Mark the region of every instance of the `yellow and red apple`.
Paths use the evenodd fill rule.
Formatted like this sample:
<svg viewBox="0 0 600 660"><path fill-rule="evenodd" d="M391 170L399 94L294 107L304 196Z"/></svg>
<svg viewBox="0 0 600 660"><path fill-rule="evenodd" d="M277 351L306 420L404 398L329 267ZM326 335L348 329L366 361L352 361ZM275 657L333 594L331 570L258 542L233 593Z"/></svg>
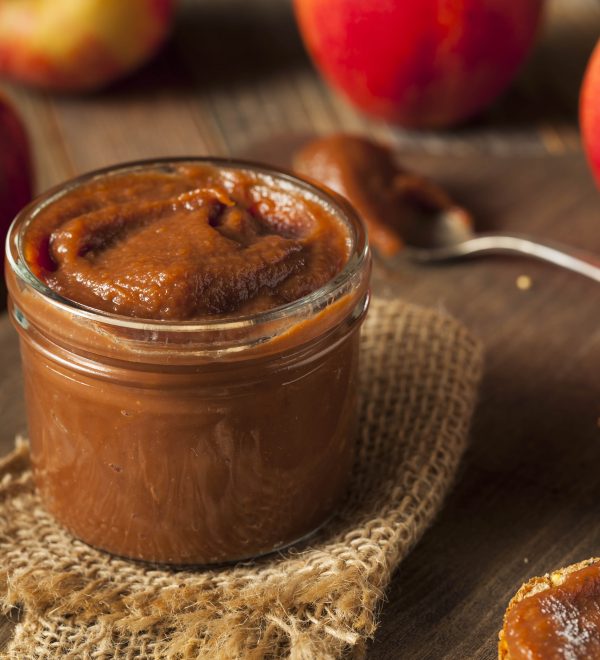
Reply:
<svg viewBox="0 0 600 660"><path fill-rule="evenodd" d="M580 98L580 121L583 143L590 165L598 186L600 188L600 39L593 52L587 67L582 86Z"/></svg>
<svg viewBox="0 0 600 660"><path fill-rule="evenodd" d="M9 225L19 210L32 199L32 177L28 139L23 125L12 106L0 97L0 240L3 247Z"/></svg>
<svg viewBox="0 0 600 660"><path fill-rule="evenodd" d="M293 0L298 23L309 52L325 78L359 108L368 113L410 127L441 127L458 123L474 115L491 104L513 79L533 43L544 0L334 0Z"/></svg>
<svg viewBox="0 0 600 660"><path fill-rule="evenodd" d="M173 15L175 0L0 0L0 74L22 82L48 89L66 91L97 89L132 71L152 56L168 35Z"/></svg>

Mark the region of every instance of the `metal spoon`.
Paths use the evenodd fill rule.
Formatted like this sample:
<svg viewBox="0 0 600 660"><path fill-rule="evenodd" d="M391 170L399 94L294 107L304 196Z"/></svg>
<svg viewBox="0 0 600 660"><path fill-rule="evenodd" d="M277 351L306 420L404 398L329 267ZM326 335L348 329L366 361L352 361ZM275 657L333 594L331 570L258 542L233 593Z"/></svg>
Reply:
<svg viewBox="0 0 600 660"><path fill-rule="evenodd" d="M487 254L509 254L529 257L548 262L600 282L600 258L592 254L577 250L568 246L536 239L527 235L486 233L476 234L460 209L452 208L418 223L411 223L405 228L403 236L407 246L403 253L414 261L422 263L434 263Z"/></svg>
<svg viewBox="0 0 600 660"><path fill-rule="evenodd" d="M483 233L474 233L471 215L464 209L456 205L443 189L430 180L395 167L393 153L387 148L360 138L340 135L317 139L306 135L283 135L254 146L247 154L248 158L276 163L288 168L293 159L295 170L313 177L315 165L319 163L318 176L319 180L347 198L362 215L376 215L382 209L380 188L389 188L391 197L389 215L399 223L394 229L401 236L405 246L395 257L379 249L374 239L371 244L389 266L408 258L421 263L435 263L488 254L508 254L531 257L562 267L600 282L600 258L566 246L539 240L526 235ZM380 166L380 185L375 192L370 191L364 172L364 162L371 162L371 170ZM305 166L298 162L298 153L312 143L319 146L318 158L307 159L304 153ZM358 200L351 194L358 187L363 193ZM380 156L373 161L374 152ZM381 174L381 162L385 173Z"/></svg>

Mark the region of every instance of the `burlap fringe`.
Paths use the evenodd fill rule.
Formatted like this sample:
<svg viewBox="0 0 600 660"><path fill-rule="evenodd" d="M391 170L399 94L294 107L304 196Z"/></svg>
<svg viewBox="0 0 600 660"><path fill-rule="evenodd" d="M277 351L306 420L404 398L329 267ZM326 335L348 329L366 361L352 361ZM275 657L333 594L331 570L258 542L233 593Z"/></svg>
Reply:
<svg viewBox="0 0 600 660"><path fill-rule="evenodd" d="M107 556L73 539L53 522L40 506L33 489L26 444L21 442L12 455L0 463L0 604L5 612L18 605L25 614L4 657L12 659L60 658L241 658L250 660L287 657L293 660L363 657L367 640L373 635L384 592L394 569L422 534L441 505L464 448L480 370L481 348L458 323L436 312L396 302L374 302L363 335L361 432L353 485L345 510L302 551L290 551L253 563L230 568L201 571L175 571L153 568Z"/></svg>

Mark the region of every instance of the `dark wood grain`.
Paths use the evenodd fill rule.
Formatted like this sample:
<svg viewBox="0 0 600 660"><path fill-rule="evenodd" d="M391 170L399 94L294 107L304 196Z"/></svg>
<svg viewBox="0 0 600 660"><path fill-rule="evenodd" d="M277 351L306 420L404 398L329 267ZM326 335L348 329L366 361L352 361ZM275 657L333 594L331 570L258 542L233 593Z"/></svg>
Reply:
<svg viewBox="0 0 600 660"><path fill-rule="evenodd" d="M12 445L15 435L24 434L26 430L24 403L22 393L22 378L16 333L13 329L5 313L0 320L0 418L2 432L0 438L0 454L5 454Z"/></svg>
<svg viewBox="0 0 600 660"><path fill-rule="evenodd" d="M408 268L406 273L383 278L389 288L414 301L444 307L461 319L485 341L486 370L472 432L472 442L455 489L433 528L401 567L389 593L382 624L372 650L373 658L492 658L504 608L512 594L527 578L600 553L600 291L597 284L541 264L519 260L495 259L427 270ZM583 161L575 157L455 161L449 184L493 226L542 234L600 251L600 197L589 180ZM532 278L531 290L518 290L515 279L523 273ZM438 161L427 168L443 179L451 167Z"/></svg>
<svg viewBox="0 0 600 660"><path fill-rule="evenodd" d="M295 136L345 129L375 136L395 144L405 165L435 177L475 213L479 228L525 231L600 253L600 195L594 187L580 148L576 123L577 90L585 59L600 31L599 0L552 0L541 44L516 84L484 117L459 130L443 133L411 133L362 118L323 86L310 67L296 33L289 4L280 0L235 0L187 1L183 8L174 39L163 55L139 74L105 92L86 97L54 97L14 87L4 87L25 116L35 151L39 190L80 172L117 161L164 155L258 153L261 143L265 160L286 162ZM446 309L482 338L486 347L486 370L468 451L454 489L438 519L399 570L388 593L381 626L369 651L369 658L494 658L496 634L509 597L527 577L600 553L600 288L592 282L546 265L518 259L490 258L439 267L418 267L406 263L393 270L378 262L374 279L376 292ZM15 336L6 317L0 320L0 453L8 450L25 421ZM521 291L515 283L520 274L531 278L531 289ZM7 639L12 624L0 625L0 642Z"/></svg>

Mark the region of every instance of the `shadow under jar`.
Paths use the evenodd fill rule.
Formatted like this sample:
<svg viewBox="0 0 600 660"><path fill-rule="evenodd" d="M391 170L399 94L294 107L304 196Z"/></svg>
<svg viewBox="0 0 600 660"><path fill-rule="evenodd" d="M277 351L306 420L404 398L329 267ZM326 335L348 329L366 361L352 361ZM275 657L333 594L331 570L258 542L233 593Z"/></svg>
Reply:
<svg viewBox="0 0 600 660"><path fill-rule="evenodd" d="M89 174L48 192L22 211L11 227L7 241L6 275L9 292L9 311L20 336L32 461L37 489L46 509L77 538L119 556L175 565L200 565L248 559L292 544L316 530L336 510L347 489L354 453L360 326L368 306L370 257L364 229L353 210L340 198L287 173L251 164L214 159L185 159L123 165ZM146 212L142 223L122 210L149 200L161 204L162 185L174 201L169 208L180 208L207 226L218 225L214 209L206 211L207 199L224 213L229 211L223 194L243 199L244 212L258 214L284 238L271 241L302 240L309 222L316 247L299 252L288 280L274 267L286 287L272 297L262 281L237 283L236 311L223 313L215 305L223 291L205 290L215 310L175 319L171 303L192 280L186 258L194 246L185 237L186 216L166 219L181 226L183 267L171 259L168 264L180 278L162 305L127 309L106 282L95 282L76 302L56 277L53 257L110 275L110 257L130 222L138 223L129 235L128 256L143 233L164 231L160 212ZM328 250L320 250L318 217L326 217L340 232L344 252L338 273L297 299L285 301L305 262L325 265ZM217 239L234 240L235 258L250 260L247 243L227 230L255 220L230 216ZM140 255L131 266L146 276L162 263L155 252ZM108 224L99 221L94 195L112 190ZM239 262L208 254L207 259L225 273L239 268ZM57 236L45 230L58 223L72 223ZM82 233L80 218L95 231ZM137 292L141 306L151 297ZM240 194L236 178L246 182ZM185 171L185 183L174 182ZM203 185L194 187L198 175Z"/></svg>

